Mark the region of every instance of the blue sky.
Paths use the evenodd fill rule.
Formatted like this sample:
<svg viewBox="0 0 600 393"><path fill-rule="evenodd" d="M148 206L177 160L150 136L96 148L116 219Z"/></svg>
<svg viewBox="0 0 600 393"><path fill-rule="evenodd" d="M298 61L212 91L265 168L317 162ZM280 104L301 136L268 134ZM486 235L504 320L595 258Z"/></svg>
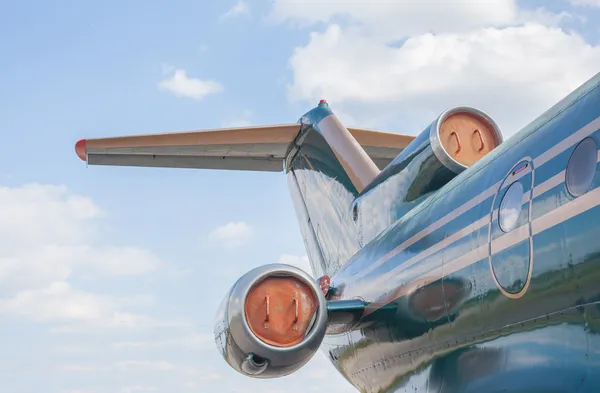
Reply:
<svg viewBox="0 0 600 393"><path fill-rule="evenodd" d="M599 0L533 1L490 0L477 8L464 1L448 2L305 2L283 0L142 2L8 1L0 3L0 316L0 384L7 393L43 391L50 393L214 391L225 392L288 392L353 391L321 354L296 375L272 381L249 380L237 374L222 361L212 341L212 321L222 297L239 275L260 264L282 261L309 266L283 174L131 168L87 167L74 156L73 144L81 138L213 128L231 125L294 122L324 96L345 124L416 134L448 106L470 104L485 110L496 118L508 136L600 70ZM174 75L187 76L174 83Z"/></svg>

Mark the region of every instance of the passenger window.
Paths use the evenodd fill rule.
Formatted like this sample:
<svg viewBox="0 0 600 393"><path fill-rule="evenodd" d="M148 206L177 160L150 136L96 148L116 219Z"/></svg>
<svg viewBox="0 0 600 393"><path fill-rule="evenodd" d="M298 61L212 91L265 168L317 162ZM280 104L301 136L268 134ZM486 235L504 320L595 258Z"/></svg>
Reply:
<svg viewBox="0 0 600 393"><path fill-rule="evenodd" d="M572 196L577 197L583 194L589 190L592 184L596 170L597 160L597 145L593 138L586 138L577 145L572 154L568 162L566 170L566 186L568 191Z"/></svg>
<svg viewBox="0 0 600 393"><path fill-rule="evenodd" d="M499 216L498 220L500 227L504 232L508 232L512 230L516 227L522 209L523 199L523 185L518 181L509 186L501 202L499 209Z"/></svg>

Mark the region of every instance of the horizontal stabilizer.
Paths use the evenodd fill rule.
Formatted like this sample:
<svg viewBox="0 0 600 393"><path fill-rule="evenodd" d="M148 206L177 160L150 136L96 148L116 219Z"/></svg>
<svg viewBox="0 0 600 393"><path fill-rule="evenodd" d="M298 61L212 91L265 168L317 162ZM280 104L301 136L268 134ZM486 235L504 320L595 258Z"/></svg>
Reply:
<svg viewBox="0 0 600 393"><path fill-rule="evenodd" d="M171 133L89 139L84 139L77 142L75 149L78 156L91 165L218 169L283 172L283 160L300 131L301 124L286 124L281 125L257 126ZM347 128L358 142L378 165L386 165L406 146L415 138L405 135L354 128Z"/></svg>

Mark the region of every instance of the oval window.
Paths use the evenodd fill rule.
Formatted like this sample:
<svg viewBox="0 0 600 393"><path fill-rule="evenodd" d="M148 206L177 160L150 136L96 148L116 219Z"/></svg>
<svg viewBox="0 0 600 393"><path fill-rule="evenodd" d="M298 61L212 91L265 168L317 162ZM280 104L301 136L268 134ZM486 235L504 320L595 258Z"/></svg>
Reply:
<svg viewBox="0 0 600 393"><path fill-rule="evenodd" d="M516 227L522 209L523 199L523 185L518 181L509 186L501 202L499 209L499 223L500 227L504 232L508 232L512 230Z"/></svg>
<svg viewBox="0 0 600 393"><path fill-rule="evenodd" d="M575 197L582 195L589 190L592 184L596 170L597 158L597 149L596 142L591 138L586 138L577 145L572 154L568 162L566 170L566 186L569 193Z"/></svg>

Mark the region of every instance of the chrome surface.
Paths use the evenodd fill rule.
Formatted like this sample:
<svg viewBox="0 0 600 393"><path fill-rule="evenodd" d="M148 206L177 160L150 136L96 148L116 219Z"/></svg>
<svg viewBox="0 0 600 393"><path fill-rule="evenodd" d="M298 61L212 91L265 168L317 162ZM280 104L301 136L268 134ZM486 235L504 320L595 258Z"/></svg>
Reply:
<svg viewBox="0 0 600 393"><path fill-rule="evenodd" d="M222 302L216 317L215 328L215 340L220 353L231 367L242 374L256 378L275 378L289 374L297 370L309 361L319 348L326 332L328 321L326 300L314 279L307 273L296 267L283 264L271 264L258 267L248 272L235 283ZM309 285L314 292L318 299L318 308L312 326L300 343L287 347L278 347L265 343L252 332L247 321L244 309L245 301L251 289L265 278L274 276L292 276Z"/></svg>
<svg viewBox="0 0 600 393"><path fill-rule="evenodd" d="M453 159L445 150L442 145L440 139L440 128L444 121L450 116L457 113L469 113L484 119L492 126L492 130L500 146L504 141L502 133L499 126L491 117L481 110L472 107L464 106L450 108L443 112L429 127L429 139L434 153L440 162L447 168L457 174L458 174L467 169L467 167Z"/></svg>
<svg viewBox="0 0 600 393"><path fill-rule="evenodd" d="M467 168L454 160L443 148L439 138L439 129L444 120L455 113L469 113L474 114L486 120L492 127L494 134L500 145L503 141L502 133L496 123L487 115L483 112L471 107L455 107L444 112L427 127L389 164L381 172L358 196L348 208L354 213L356 209L358 235L362 245L372 240L399 219L439 190Z"/></svg>
<svg viewBox="0 0 600 393"><path fill-rule="evenodd" d="M379 185L358 201L358 222L349 221L339 232L349 237L357 227L356 238L362 246L331 277L330 300L352 301L359 299L365 303L365 313L351 330L327 334L321 347L337 369L358 391L366 393L488 393L535 393L539 392L594 393L600 391L600 245L600 183L597 151L591 184L576 196L569 192L565 182L568 162L576 147L587 138L592 138L598 147L600 139L600 79L598 75L471 167L440 186L407 211L398 205L389 205L405 183L399 181L375 197ZM517 181L524 187L516 226L505 233L499 226L498 210L507 190ZM318 176L342 184L343 180L315 169L304 168L305 182L313 181ZM322 239L305 242L310 256L317 247L343 247L333 236L325 246ZM304 234L321 229L311 224L311 216L299 221ZM335 194L323 194L329 205L345 205ZM365 237L364 225L380 226L380 232ZM368 209L363 202L367 196L374 199ZM347 209L350 219L353 205L349 202Z"/></svg>

